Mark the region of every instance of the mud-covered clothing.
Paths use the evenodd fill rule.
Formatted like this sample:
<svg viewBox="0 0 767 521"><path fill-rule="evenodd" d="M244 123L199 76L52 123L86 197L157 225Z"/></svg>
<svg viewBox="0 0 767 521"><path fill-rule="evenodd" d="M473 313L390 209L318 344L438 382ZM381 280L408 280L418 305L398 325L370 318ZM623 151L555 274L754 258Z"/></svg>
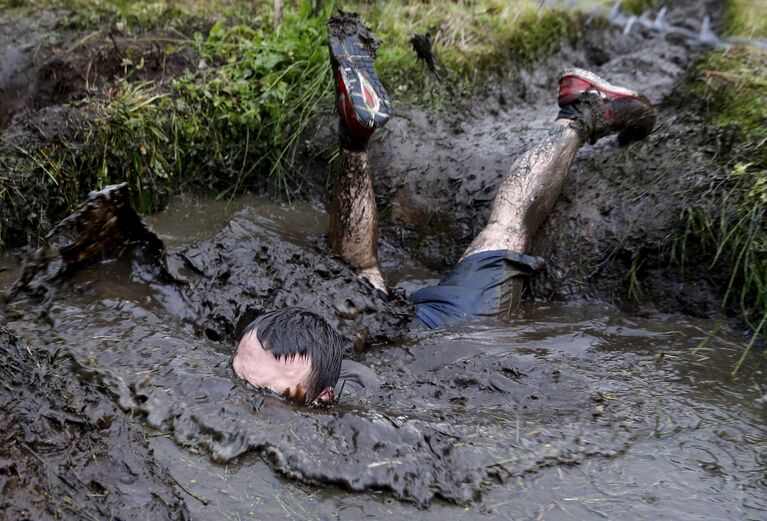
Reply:
<svg viewBox="0 0 767 521"><path fill-rule="evenodd" d="M413 321L412 327L426 326L432 329L446 325L498 317L511 312L515 296L513 292L519 290L512 287L512 281L519 277L528 277L542 266L543 259L505 250L478 252L460 261L438 285L420 289L410 296L419 322ZM381 382L371 368L350 360L343 360L339 380L335 388L338 393L343 388L342 394L361 395L379 388Z"/></svg>
<svg viewBox="0 0 767 521"><path fill-rule="evenodd" d="M364 365L350 360L344 359L341 366L341 373L338 382L335 387L336 393L346 394L361 395L379 388L381 382L373 370Z"/></svg>
<svg viewBox="0 0 767 521"><path fill-rule="evenodd" d="M515 300L513 280L519 277L528 277L544 264L541 258L504 250L496 250L475 253L460 261L438 285L420 289L411 296L417 318L431 329L450 324L487 319L507 315L511 312Z"/></svg>

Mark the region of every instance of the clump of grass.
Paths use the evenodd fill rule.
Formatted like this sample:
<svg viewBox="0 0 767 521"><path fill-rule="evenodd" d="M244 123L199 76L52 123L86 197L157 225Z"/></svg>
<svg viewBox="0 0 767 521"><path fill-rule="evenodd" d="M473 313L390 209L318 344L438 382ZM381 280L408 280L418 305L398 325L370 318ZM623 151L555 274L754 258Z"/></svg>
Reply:
<svg viewBox="0 0 767 521"><path fill-rule="evenodd" d="M174 114L167 112L168 106L167 94L158 93L151 82L132 83L121 81L107 92L107 98L95 101L92 105L95 116L89 141L93 146L92 154L83 155L83 164L79 166L81 171L91 173L92 179L80 177L82 182L100 189L107 185L126 180L133 189L134 203L139 211L146 212L163 206L167 201L174 183L174 160L178 160L178 152L169 134L174 131L176 118Z"/></svg>
<svg viewBox="0 0 767 521"><path fill-rule="evenodd" d="M763 38L767 37L767 0L728 0L725 7L723 26L723 30L727 35L739 36L749 38Z"/></svg>
<svg viewBox="0 0 767 521"><path fill-rule="evenodd" d="M703 56L691 72L691 93L699 100L709 121L731 136L733 144L722 172L713 174L708 185L682 214L682 232L672 241L674 259L682 263L693 254L708 261L712 269L724 272L727 282L723 304L735 307L755 333L733 372L739 369L748 351L761 334L764 338L767 319L767 52L753 47L737 46L725 51L712 51ZM751 2L732 0L727 5L726 26L732 35L763 37L767 34L767 10L753 11Z"/></svg>
<svg viewBox="0 0 767 521"><path fill-rule="evenodd" d="M368 4L348 4L348 8L358 10L384 42L379 52L377 67L385 86L395 97L423 99L422 93L429 85L428 75L411 50L409 40L413 34L426 32L430 34L435 54L450 87L455 91L470 91L488 78L489 74L501 72L512 73L515 67L523 66L556 51L566 39L574 37L578 31L578 14L540 6L539 2L531 0L509 3L486 0L467 2L436 0L424 2L412 2L405 0L390 0Z"/></svg>
<svg viewBox="0 0 767 521"><path fill-rule="evenodd" d="M205 68L173 82L177 93L176 108L185 116L178 124L179 139L186 154L189 168L201 162L214 165L219 178L225 180L230 192L237 192L249 178L267 176L288 195L297 180L289 178L296 173L295 158L299 138L312 118L322 111L330 111L332 106L332 79L328 62L325 22L329 13L312 17L310 4L304 3L301 10L287 13L278 29L273 30L270 23L231 26L217 22L211 29L207 39L197 43L198 54L208 63L220 63L218 67Z"/></svg>

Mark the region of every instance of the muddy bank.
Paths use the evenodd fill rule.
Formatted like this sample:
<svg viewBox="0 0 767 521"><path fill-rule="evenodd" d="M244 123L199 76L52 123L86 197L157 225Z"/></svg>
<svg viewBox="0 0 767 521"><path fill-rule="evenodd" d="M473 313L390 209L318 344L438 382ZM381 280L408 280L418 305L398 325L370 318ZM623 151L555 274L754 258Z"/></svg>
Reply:
<svg viewBox="0 0 767 521"><path fill-rule="evenodd" d="M172 52L166 48L169 41L183 39L198 30L207 31L210 27L187 26L164 30L152 30L135 27L131 31L108 19L100 28L86 32L69 20L70 12L41 9L34 17L0 13L0 187L0 250L38 244L42 236L60 219L66 216L90 190L108 184L109 169L105 163L105 155L114 152L122 156L113 169L125 163L133 169L115 182L131 181L146 191L134 195L134 203L155 207L167 199L171 188L146 176L138 182L141 166L156 174L162 158L145 156L154 152L155 143L140 134L143 96L149 81L156 87L154 95L167 96L170 80L198 67L199 59L190 46L180 44ZM109 114L105 109L107 103L122 95L124 105ZM127 140L130 150L112 150L126 145L119 140ZM104 118L113 120L105 125Z"/></svg>
<svg viewBox="0 0 767 521"><path fill-rule="evenodd" d="M156 463L144 437L144 431L120 411L98 385L81 381L72 371L70 359L58 350L39 351L27 345L3 327L0 331L0 395L2 443L0 447L0 509L5 519L154 519L183 520L189 518L186 507L168 471Z"/></svg>
<svg viewBox="0 0 767 521"><path fill-rule="evenodd" d="M626 303L628 307L715 316L721 301L721 277L691 259L684 274L667 261L669 237L678 231L681 212L726 160L730 136L707 126L698 114L700 107L683 98L687 67L702 48L677 40L639 31L628 35L594 22L584 25L582 38L571 47L508 80L493 82L463 110L439 114L416 109L398 110L371 151L371 163L379 208L384 218L381 228L387 240L405 249L430 268L442 271L452 266L486 221L496 190L515 157L536 144L555 119L557 75L571 64L592 70L614 83L640 89L658 108L658 126L648 140L621 148L613 137L604 139L594 146L586 145L579 153L555 208L534 239L532 253L547 260L547 270L538 278L536 296L545 299L587 298ZM668 11L675 23L695 27L705 14L716 15L718 7L711 3L676 2Z"/></svg>

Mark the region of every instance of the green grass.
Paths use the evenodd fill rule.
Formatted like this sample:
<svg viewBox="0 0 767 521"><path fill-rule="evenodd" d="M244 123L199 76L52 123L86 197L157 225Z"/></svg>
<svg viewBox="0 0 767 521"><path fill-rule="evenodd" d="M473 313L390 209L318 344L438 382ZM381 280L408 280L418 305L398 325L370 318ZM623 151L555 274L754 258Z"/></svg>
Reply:
<svg viewBox="0 0 767 521"><path fill-rule="evenodd" d="M215 165L215 171L219 172L215 185L226 184L225 191L234 194L246 186L247 181L256 177L270 179L274 187L288 196L300 180L295 160L299 140L310 121L321 112L330 111L332 106L332 78L328 64L325 21L328 15L312 16L308 6L297 12L287 12L280 28L273 30L271 24L245 25L214 24L207 38L196 45L198 55L207 62L220 64L177 79L172 83L176 92L175 109L184 116L177 125L181 149L186 156L186 168L193 168L198 164Z"/></svg>
<svg viewBox="0 0 767 521"><path fill-rule="evenodd" d="M27 230L29 240L74 207L90 190L126 180L130 183L136 207L144 213L161 209L174 191L194 189L229 197L246 190L267 191L288 199L301 189L304 178L298 152L311 120L332 110L332 79L328 65L326 19L337 6L358 11L384 42L376 65L396 107L409 103L440 105L465 98L490 77L507 78L519 68L556 51L563 42L578 35L579 15L539 7L535 0L510 3L487 0L462 1L438 0L415 2L388 0L377 2L322 2L319 11L310 0L286 1L282 23L275 28L271 1L213 0L108 1L104 0L0 0L0 10L31 16L46 8L58 13L59 31L86 36L116 34L127 40L122 46L124 77L96 83L101 86L74 104L82 110L80 139L69 142L3 144L0 138L0 205L4 221L0 226L0 249L19 226ZM192 50L195 63L179 76L161 81L141 82L134 80L141 66L141 47L130 48L130 41L151 43L169 55ZM438 84L422 64L418 63L408 41L413 33L430 31L444 84ZM104 40L102 54L114 53L110 41Z"/></svg>
<svg viewBox="0 0 767 521"><path fill-rule="evenodd" d="M728 0L725 7L725 13L723 27L724 33L733 36L737 36L749 38L767 38L767 0Z"/></svg>
<svg viewBox="0 0 767 521"><path fill-rule="evenodd" d="M690 73L690 89L693 97L698 99L709 122L717 126L732 144L722 157L725 167L722 173L712 174L708 184L682 214L682 231L672 239L672 259L683 264L693 257L706 260L712 270L725 274L727 283L722 306L737 309L754 332L752 339L735 369L739 369L747 353L760 335L764 338L767 319L767 53L754 47L736 46L726 51L714 51L704 54ZM767 1L730 0L726 7L725 27L730 35L763 38L767 35Z"/></svg>
<svg viewBox="0 0 767 521"><path fill-rule="evenodd" d="M394 99L429 101L440 100L440 94L447 90L453 93L465 93L474 89L493 75L501 79L512 75L518 67L527 65L558 50L563 42L578 35L580 15L556 9L540 8L537 1L502 2L489 0L459 1L438 0L419 2L404 0L390 0L385 2L363 3L342 3L346 7L358 11L384 43L379 52L377 67L383 82ZM408 41L412 35L425 32L430 34L437 65L446 85L440 85L430 76L423 63L418 63Z"/></svg>

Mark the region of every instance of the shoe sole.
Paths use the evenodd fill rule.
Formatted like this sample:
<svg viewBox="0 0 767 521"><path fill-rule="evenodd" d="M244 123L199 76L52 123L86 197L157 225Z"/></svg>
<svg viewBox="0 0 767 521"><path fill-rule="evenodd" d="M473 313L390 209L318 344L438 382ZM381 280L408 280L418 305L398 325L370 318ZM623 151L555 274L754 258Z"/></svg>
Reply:
<svg viewBox="0 0 767 521"><path fill-rule="evenodd" d="M635 99L646 105L652 111L652 103L643 95L636 91L624 87L613 85L594 73L590 71L578 68L569 68L560 75L559 80L560 85L566 80L571 78L579 80L588 84L602 95L614 101L623 98L630 98ZM559 96L558 103L561 107L574 102L579 94L589 89L584 89L576 94L572 93L567 96Z"/></svg>
<svg viewBox="0 0 767 521"><path fill-rule="evenodd" d="M623 87L613 85L594 73L590 71L578 68L570 68L563 72L559 78L559 83L569 77L574 77L585 81L595 87L599 90L617 97L622 97L626 96L641 99L645 97L636 91Z"/></svg>
<svg viewBox="0 0 767 521"><path fill-rule="evenodd" d="M338 76L337 81L342 82L344 93L350 97L350 115L339 106L339 110L344 116L353 115L354 120L346 123L352 125L356 124L369 131L384 125L388 121L391 110L387 94L376 74L374 67L375 49L371 51L357 34L347 34L342 37L334 36L331 31L329 38L329 47L331 62ZM366 90L369 95L366 100Z"/></svg>

